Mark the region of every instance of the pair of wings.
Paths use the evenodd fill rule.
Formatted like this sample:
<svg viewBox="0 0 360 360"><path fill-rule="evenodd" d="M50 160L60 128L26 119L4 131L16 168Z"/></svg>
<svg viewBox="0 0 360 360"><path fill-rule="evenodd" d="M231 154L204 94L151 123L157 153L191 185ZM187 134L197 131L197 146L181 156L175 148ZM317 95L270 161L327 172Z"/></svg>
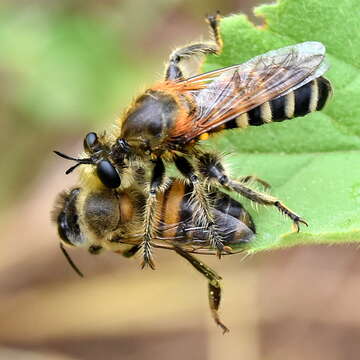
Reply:
<svg viewBox="0 0 360 360"><path fill-rule="evenodd" d="M179 82L184 92L189 93L194 101L196 112L189 118L180 120L169 136L175 141L188 142L202 134L216 128L250 110L264 103L293 91L325 73L329 66L325 60L325 46L318 42L305 42L271 51L256 57L242 64L224 68L195 76Z"/></svg>

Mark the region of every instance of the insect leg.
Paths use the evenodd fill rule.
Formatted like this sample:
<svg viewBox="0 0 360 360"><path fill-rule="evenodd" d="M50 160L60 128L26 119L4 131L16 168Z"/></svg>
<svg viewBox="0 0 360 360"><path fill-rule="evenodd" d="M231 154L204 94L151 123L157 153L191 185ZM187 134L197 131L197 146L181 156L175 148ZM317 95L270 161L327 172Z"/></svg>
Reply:
<svg viewBox="0 0 360 360"><path fill-rule="evenodd" d="M133 257L141 248L141 245L133 245L133 246L126 250L122 252L122 255L127 258Z"/></svg>
<svg viewBox="0 0 360 360"><path fill-rule="evenodd" d="M174 247L175 251L184 258L198 271L208 279L208 287L209 303L213 319L222 329L224 334L230 330L221 322L219 316L218 311L221 299L221 287L220 282L221 278L216 272L193 256L185 251L178 247Z"/></svg>
<svg viewBox="0 0 360 360"><path fill-rule="evenodd" d="M220 259L222 251L227 251L228 249L223 245L221 236L217 230L213 214L212 214L210 201L207 195L206 189L201 183L198 178L193 167L189 161L183 157L175 157L175 164L178 170L192 183L193 187L193 200L196 206L194 213L194 221L197 226L208 228L208 238L213 248L217 249L218 255Z"/></svg>
<svg viewBox="0 0 360 360"><path fill-rule="evenodd" d="M245 183L257 182L264 186L266 189L271 188L271 185L269 184L265 181L253 175L247 175L249 176L244 176L238 179L239 182L243 183L247 184Z"/></svg>
<svg viewBox="0 0 360 360"><path fill-rule="evenodd" d="M293 221L294 231L299 232L300 228L299 229L300 222L308 226L307 222L286 206L278 199L274 197L252 189L245 185L245 184L230 178L226 175L224 168L216 155L208 153L206 153L199 157L199 170L202 175L210 180L215 180L216 182L227 190L234 191L255 202L267 206L274 206L282 213L289 217Z"/></svg>
<svg viewBox="0 0 360 360"><path fill-rule="evenodd" d="M220 14L218 13L214 16L207 16L206 20L210 27L211 32L214 39L216 43L199 43L191 44L182 48L178 49L171 53L168 64L166 68L165 75L165 80L172 80L183 79L183 73L179 65L182 60L190 58L198 55L205 54L203 55L212 54L220 54L222 50L223 44L219 29Z"/></svg>
<svg viewBox="0 0 360 360"><path fill-rule="evenodd" d="M162 160L159 158L155 161L155 165L152 174L152 178L151 180L149 194L146 200L145 210L144 217L144 235L143 240L141 244L141 248L143 252L143 256L142 269L148 264L152 269L156 269L152 259L151 250L151 240L154 238L155 234L156 208L156 196L158 191L162 185L165 173L165 168Z"/></svg>
<svg viewBox="0 0 360 360"><path fill-rule="evenodd" d="M195 43L197 44L192 44L182 48L175 50L170 56L168 64L165 73L165 80L175 80L184 78L183 73L179 66L181 61L184 59L188 59L194 56L204 54L217 54L217 47L211 44L201 43Z"/></svg>
<svg viewBox="0 0 360 360"><path fill-rule="evenodd" d="M216 53L219 54L221 53L223 47L223 43L221 35L219 28L219 24L221 19L221 16L219 11L217 11L216 15L210 15L206 17L206 22L209 24L211 33L216 43Z"/></svg>

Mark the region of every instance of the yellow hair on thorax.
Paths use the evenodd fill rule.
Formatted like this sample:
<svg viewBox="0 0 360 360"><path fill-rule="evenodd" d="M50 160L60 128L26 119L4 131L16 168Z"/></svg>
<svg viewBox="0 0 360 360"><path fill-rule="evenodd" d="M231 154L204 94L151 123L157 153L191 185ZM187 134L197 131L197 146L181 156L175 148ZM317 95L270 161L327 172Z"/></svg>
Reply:
<svg viewBox="0 0 360 360"><path fill-rule="evenodd" d="M90 165L83 165L79 167L79 182L82 187L82 188L86 189L91 192L96 191L103 190L105 187L97 175L95 166Z"/></svg>

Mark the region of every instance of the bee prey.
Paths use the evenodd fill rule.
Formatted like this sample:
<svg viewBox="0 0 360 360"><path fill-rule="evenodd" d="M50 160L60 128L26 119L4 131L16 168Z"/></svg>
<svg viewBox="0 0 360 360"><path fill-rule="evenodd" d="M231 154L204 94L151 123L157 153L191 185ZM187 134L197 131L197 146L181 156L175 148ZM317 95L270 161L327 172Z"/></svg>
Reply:
<svg viewBox="0 0 360 360"><path fill-rule="evenodd" d="M112 189L92 190L87 188L75 187L59 194L53 214L53 220L57 226L63 251L72 266L78 274L82 275L65 250L63 246L82 247L87 248L91 254L97 254L105 249L130 257L134 255L140 250L144 234L138 231L142 228L146 198L143 193L131 188L126 191L115 193ZM196 226L194 210L194 204L191 200L191 196L194 190L193 186L177 179L170 179L164 192L158 195L156 200L153 246L159 248L173 250L185 259L207 278L210 309L215 322L221 327L224 332L228 331L227 327L221 322L218 312L221 296L220 276L213 270L196 258L193 254L206 254L215 255L216 251L210 242L208 235L209 229ZM251 241L255 235L255 226L250 215L241 204L224 193L215 190L208 193L212 203L212 213L216 226L222 234L223 244L229 248L232 254L243 251L245 245Z"/></svg>

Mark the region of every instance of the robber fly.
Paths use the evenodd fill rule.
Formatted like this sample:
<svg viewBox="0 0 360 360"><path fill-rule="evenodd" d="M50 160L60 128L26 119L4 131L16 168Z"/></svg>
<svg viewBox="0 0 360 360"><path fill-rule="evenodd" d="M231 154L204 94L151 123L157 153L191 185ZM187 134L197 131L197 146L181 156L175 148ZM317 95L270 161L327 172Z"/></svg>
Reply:
<svg viewBox="0 0 360 360"><path fill-rule="evenodd" d="M212 134L228 129L267 124L305 115L323 108L332 91L330 83L322 76L328 68L325 58L325 48L323 44L310 41L274 50L251 59L244 63L189 77L181 66L188 59L203 54L221 54L222 42L219 30L220 16L207 17L215 43L195 43L176 50L171 54L165 73L165 80L153 86L138 96L117 122L117 127L104 136L89 132L84 141L85 156L78 159L56 152L60 156L78 162L68 172L83 164L80 176L83 183L95 189L125 189L136 181L134 167L139 166L147 170L145 213L143 219L144 236L142 241L143 265L154 267L151 254L151 248L156 229L155 211L158 193L164 191L166 163L172 163L193 187L194 199L198 205L196 225L209 228L207 234L212 247L217 250L218 256L226 252L224 241L215 221L206 188L209 184L238 193L256 203L267 206L274 206L293 221L294 230L299 231L299 223L307 225L306 221L282 203L279 199L252 189L245 184L230 177L225 171L219 154L202 150L198 140L205 140Z"/></svg>
<svg viewBox="0 0 360 360"><path fill-rule="evenodd" d="M75 187L58 195L53 213L53 220L58 228L58 233L61 240L61 249L75 271L82 276L81 272L72 261L65 249L64 245L75 247L85 247L93 254L97 254L106 249L130 257L134 255L140 250L143 237L142 227L146 198L144 194L135 189L128 189L115 194L111 189L91 190L87 188ZM228 331L227 327L221 322L218 312L221 297L220 276L192 254L217 254L208 237L208 228L197 227L195 219L196 213L196 207L190 199L195 187L178 179L168 179L165 192L157 195L156 210L156 221L153 242L154 247L173 250L193 265L195 269L205 276L208 280L209 303L214 320L224 331ZM236 253L244 250L244 245L250 242L255 236L255 226L250 215L239 202L235 200L228 195L214 189L208 195L212 203L212 215L216 225L223 236L223 244L228 248L228 253Z"/></svg>

